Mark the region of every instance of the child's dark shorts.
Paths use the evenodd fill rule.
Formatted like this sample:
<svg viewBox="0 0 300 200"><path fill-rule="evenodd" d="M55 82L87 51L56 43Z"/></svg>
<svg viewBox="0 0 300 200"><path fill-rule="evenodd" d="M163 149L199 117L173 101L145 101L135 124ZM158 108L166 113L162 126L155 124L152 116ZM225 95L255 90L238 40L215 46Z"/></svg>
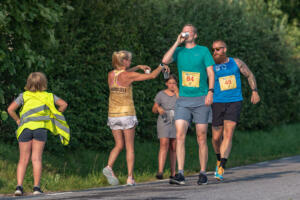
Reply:
<svg viewBox="0 0 300 200"><path fill-rule="evenodd" d="M33 139L40 141L46 142L47 140L47 134L48 130L44 128L34 129L36 130L31 130L26 128L26 129L23 130L19 137L18 141L21 142L27 142L32 140Z"/></svg>

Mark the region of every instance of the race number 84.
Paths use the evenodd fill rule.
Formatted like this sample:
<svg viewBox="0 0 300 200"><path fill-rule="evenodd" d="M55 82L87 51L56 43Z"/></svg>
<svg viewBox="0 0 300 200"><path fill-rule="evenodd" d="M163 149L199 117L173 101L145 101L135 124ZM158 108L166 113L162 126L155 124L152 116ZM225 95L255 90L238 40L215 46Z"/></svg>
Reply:
<svg viewBox="0 0 300 200"><path fill-rule="evenodd" d="M196 72L186 72L182 71L182 86L189 87L199 87L200 79L200 73Z"/></svg>

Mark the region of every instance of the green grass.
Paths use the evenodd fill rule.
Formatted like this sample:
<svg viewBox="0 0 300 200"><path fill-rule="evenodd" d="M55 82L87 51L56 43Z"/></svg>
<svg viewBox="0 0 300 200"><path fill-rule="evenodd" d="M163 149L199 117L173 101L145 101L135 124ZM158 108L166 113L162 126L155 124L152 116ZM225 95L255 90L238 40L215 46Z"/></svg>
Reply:
<svg viewBox="0 0 300 200"><path fill-rule="evenodd" d="M42 188L45 192L50 191L64 191L106 186L108 185L104 177L101 172L103 167L106 165L108 156L110 149L105 152L87 151L65 152L55 154L45 153L43 159L43 173L41 183ZM227 167L232 167L289 156L300 154L299 138L300 128L300 124L295 124L291 125L285 125L274 129L270 131L262 131L244 132L236 131L233 141L233 145L231 155L227 163ZM134 172L136 181L140 182L154 180L157 169L158 140L142 143L137 141L135 145L136 159ZM0 142L0 194L6 194L13 193L16 185L16 170L18 159L18 150L17 146L11 146ZM186 153L185 172L187 175L197 173L199 170L198 150L195 133L188 134L186 144ZM116 162L114 168L115 173L119 178L121 183L124 184L126 180L127 170L126 165L125 152L123 151ZM28 167L24 182L24 186L25 192L31 192L33 181L31 163ZM208 142L209 148L208 171L214 170L216 160L211 143L211 136L209 136ZM169 177L169 166L167 161L165 172L165 177Z"/></svg>

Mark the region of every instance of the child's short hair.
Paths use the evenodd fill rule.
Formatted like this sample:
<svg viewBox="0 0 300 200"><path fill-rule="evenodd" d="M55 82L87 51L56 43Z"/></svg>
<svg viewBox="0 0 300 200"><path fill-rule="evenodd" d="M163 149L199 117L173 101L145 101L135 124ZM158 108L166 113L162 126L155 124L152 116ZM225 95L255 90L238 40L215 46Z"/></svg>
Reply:
<svg viewBox="0 0 300 200"><path fill-rule="evenodd" d="M35 92L38 91L43 91L47 89L47 79L44 73L40 72L34 72L30 74L27 79L27 82L24 88L27 91Z"/></svg>

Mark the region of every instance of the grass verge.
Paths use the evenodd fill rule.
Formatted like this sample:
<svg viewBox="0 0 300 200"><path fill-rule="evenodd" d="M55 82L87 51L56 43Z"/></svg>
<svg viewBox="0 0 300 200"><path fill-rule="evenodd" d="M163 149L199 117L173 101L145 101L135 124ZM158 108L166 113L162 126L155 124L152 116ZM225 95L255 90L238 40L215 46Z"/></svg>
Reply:
<svg viewBox="0 0 300 200"><path fill-rule="evenodd" d="M45 192L54 191L65 191L107 186L106 178L102 174L102 168L106 165L110 149L106 152L98 152L89 150L72 152L64 152L56 154L45 153L43 159L43 173L41 183L41 187ZM299 140L300 124L293 124L277 127L270 131L258 131L244 132L236 131L233 140L233 145L231 154L227 163L228 168L262 161L275 159L288 156L299 155L300 151ZM140 182L154 180L157 169L157 157L159 145L158 140L143 142L136 142L135 147L136 155L135 170L134 172L136 181ZM14 192L16 184L16 170L18 159L18 150L17 146L10 146L0 141L0 194L10 194ZM188 134L186 142L186 153L185 172L187 175L197 173L199 169L198 148L195 134ZM121 184L125 184L127 177L127 169L126 165L125 152L123 151L115 163L114 170L120 180ZM27 172L24 181L24 191L30 193L32 190L33 185L32 169L31 164L27 167ZM216 158L211 145L211 137L208 136L209 155L208 160L208 171L213 171L215 167ZM169 166L167 161L164 177L169 177Z"/></svg>

